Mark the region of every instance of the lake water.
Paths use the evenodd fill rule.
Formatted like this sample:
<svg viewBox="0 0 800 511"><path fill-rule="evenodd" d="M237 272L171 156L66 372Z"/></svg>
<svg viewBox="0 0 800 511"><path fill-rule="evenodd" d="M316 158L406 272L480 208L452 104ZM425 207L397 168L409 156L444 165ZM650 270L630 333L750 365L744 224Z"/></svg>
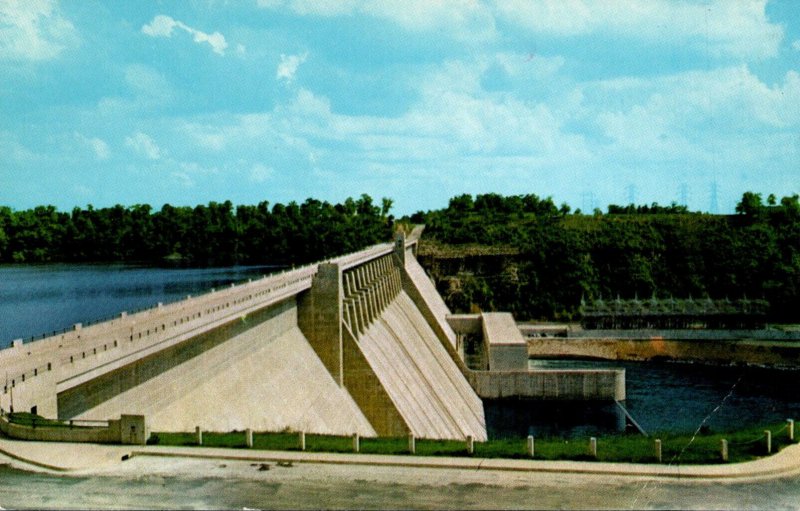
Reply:
<svg viewBox="0 0 800 511"><path fill-rule="evenodd" d="M0 347L7 347L13 339L23 338L26 342L33 337L70 327L76 323L86 324L115 316L124 311L130 312L155 306L158 302L167 303L182 299L189 295L194 295L276 271L275 267L257 266L191 269L175 268L155 268L125 265L71 265L40 265L0 266Z"/></svg>
<svg viewBox="0 0 800 511"><path fill-rule="evenodd" d="M199 294L275 271L276 267L247 267L188 269L168 269L118 265L26 265L22 266L0 266L0 347L5 347L15 338L25 339L63 329L79 322L85 324L115 316L122 311L133 311ZM773 370L733 367L713 367L685 364L531 360L531 368L625 368L627 381L626 408L645 431L693 432L703 423L713 430L723 430L800 417L800 398L797 393L800 371ZM579 436L615 431L624 426L624 421L615 405L570 404L566 403L551 404L532 401L497 401L485 403L488 428L492 437L555 434Z"/></svg>

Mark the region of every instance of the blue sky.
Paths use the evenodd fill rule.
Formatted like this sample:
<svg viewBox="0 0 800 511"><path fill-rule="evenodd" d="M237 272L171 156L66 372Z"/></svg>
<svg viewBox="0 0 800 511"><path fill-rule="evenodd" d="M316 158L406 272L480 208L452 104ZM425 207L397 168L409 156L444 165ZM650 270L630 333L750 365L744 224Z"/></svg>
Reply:
<svg viewBox="0 0 800 511"><path fill-rule="evenodd" d="M394 0L190 0L182 1L0 0L0 204L19 209L50 203L65 211L75 206L124 204L185 205L230 200L236 204L301 201L309 196L334 202L364 194L395 199L395 215L445 206L450 197L463 193L539 194L584 210L613 203L686 202L691 209L730 213L745 190L787 196L800 191L800 1L526 0Z"/></svg>

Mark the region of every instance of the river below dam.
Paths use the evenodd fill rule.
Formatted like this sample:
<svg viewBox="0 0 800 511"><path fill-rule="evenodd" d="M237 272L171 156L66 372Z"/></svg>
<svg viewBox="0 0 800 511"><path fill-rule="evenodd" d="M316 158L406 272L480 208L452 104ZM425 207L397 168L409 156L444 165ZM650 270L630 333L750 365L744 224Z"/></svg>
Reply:
<svg viewBox="0 0 800 511"><path fill-rule="evenodd" d="M732 366L725 367L683 363L574 360L529 360L529 369L625 369L627 400L622 404L645 432L691 433L697 431L725 431L783 421L787 418L800 418L800 397L798 393L800 370L787 370ZM614 403L549 403L538 401L518 400L487 402L485 406L490 435L496 437L517 437L522 435L581 437L619 432L625 429L625 416Z"/></svg>
<svg viewBox="0 0 800 511"><path fill-rule="evenodd" d="M28 342L33 337L67 328L76 323L88 324L115 316L122 311L130 312L196 295L280 270L271 266L214 268L155 268L127 265L55 265L38 265L0 266L0 347L7 347L13 339L21 338ZM530 360L530 368L622 368L626 370L627 396L624 406L645 431L693 432L703 425L714 432L800 417L800 399L797 392L800 370L781 370L743 367L712 367L692 364L591 361ZM485 409L490 437L542 435L582 436L620 431L625 423L620 409L614 404L589 405L516 400L485 402Z"/></svg>

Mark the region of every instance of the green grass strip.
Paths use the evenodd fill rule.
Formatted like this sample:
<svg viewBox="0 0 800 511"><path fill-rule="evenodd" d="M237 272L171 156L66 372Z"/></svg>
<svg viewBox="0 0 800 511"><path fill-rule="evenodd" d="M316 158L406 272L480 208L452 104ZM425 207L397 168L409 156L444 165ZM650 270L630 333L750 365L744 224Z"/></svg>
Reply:
<svg viewBox="0 0 800 511"><path fill-rule="evenodd" d="M641 435L620 434L597 437L597 457L590 456L590 438L574 438L568 439L553 437L536 438L534 459L547 460L592 460L614 462L656 463L654 439L659 438L662 443L662 463L676 465L721 463L720 447L722 438L728 441L729 462L734 463L756 459L767 455L764 431L770 429L772 436L772 454L791 444L784 422L764 427L754 427L732 432L702 433L696 435L664 433L645 437ZM517 439L495 439L474 444L474 457L528 459L527 438ZM470 457L465 441L416 439L416 456ZM255 432L253 436L253 448L261 450L299 451L299 434L292 432ZM306 452L353 453L353 438L348 436L305 434ZM409 455L408 438L360 438L360 452L364 454L395 455ZM246 448L246 437L244 431L224 432L203 432L203 445L210 447ZM148 443L161 445L184 446L197 445L195 433L153 433Z"/></svg>

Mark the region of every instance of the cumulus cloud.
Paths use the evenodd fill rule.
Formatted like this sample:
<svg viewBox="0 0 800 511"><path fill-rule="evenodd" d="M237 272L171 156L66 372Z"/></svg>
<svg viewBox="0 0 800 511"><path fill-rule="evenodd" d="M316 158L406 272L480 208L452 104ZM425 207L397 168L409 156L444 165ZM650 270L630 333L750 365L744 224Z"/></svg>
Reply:
<svg viewBox="0 0 800 511"><path fill-rule="evenodd" d="M718 57L762 59L777 55L784 32L781 25L770 22L765 12L766 0L735 1L727 0L651 0L633 2L614 0L493 0L486 2L475 0L408 0L401 2L388 0L258 0L259 7L273 9L288 9L297 14L329 17L365 15L390 21L408 30L436 32L467 42L483 41L496 38L496 25L498 21L518 27L530 33L551 36L579 36L598 34L642 40L652 44L687 44Z"/></svg>
<svg viewBox="0 0 800 511"><path fill-rule="evenodd" d="M160 159L162 155L162 151L152 138L146 134L141 132L137 132L125 139L125 145L141 156L151 160L156 160Z"/></svg>
<svg viewBox="0 0 800 511"><path fill-rule="evenodd" d="M75 131L74 136L79 142L93 151L97 160L106 160L110 157L111 153L109 146L105 141L99 138L89 138Z"/></svg>
<svg viewBox="0 0 800 511"><path fill-rule="evenodd" d="M0 60L21 61L37 61L50 60L60 55L65 49L78 43L77 32L71 22L60 15L57 0L2 0L0 4Z"/></svg>
<svg viewBox="0 0 800 511"><path fill-rule="evenodd" d="M258 0L259 7L272 9L287 8L297 14L330 17L360 14L390 21L408 30L415 31L439 30L465 41L487 40L495 36L495 22L490 8L483 2L476 0L452 0L444 1L422 0L406 0L402 2L390 0Z"/></svg>
<svg viewBox="0 0 800 511"><path fill-rule="evenodd" d="M228 46L224 36L220 33L216 32L209 34L191 27L180 21L166 15L156 15L150 23L142 26L141 31L145 34L151 37L161 37L170 38L175 28L177 28L191 35L196 43L205 43L209 44L213 52L223 56Z"/></svg>
<svg viewBox="0 0 800 511"><path fill-rule="evenodd" d="M792 48L795 50L800 51L800 40L795 40L792 44Z"/></svg>
<svg viewBox="0 0 800 511"><path fill-rule="evenodd" d="M276 80L285 80L286 83L291 83L294 79L296 72L300 65L306 61L308 55L308 51L300 55L288 55L281 54L281 60L276 71Z"/></svg>
<svg viewBox="0 0 800 511"><path fill-rule="evenodd" d="M497 16L530 32L554 36L577 36L597 33L628 37L658 44L687 44L718 57L762 59L776 55L783 36L783 27L769 22L765 12L766 0L741 1L713 0L700 2L689 0L651 0L633 3L614 0L545 0L533 2L526 0L495 0L495 8Z"/></svg>

